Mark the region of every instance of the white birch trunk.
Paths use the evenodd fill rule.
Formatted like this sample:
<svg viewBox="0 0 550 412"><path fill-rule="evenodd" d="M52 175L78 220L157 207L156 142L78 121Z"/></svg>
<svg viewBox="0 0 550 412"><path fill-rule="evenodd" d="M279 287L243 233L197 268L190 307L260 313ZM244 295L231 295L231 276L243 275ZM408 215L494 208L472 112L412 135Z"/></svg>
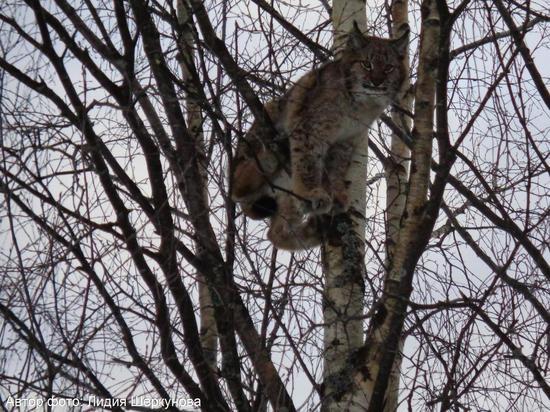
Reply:
<svg viewBox="0 0 550 412"><path fill-rule="evenodd" d="M410 160L410 150L396 134L392 134L390 146L390 161L386 163L386 180L387 184L386 201L386 267L391 267L394 246L399 242L400 223L406 200L406 189ZM404 339L401 339L395 361L393 365L388 386L386 403L384 407L384 412L392 412L397 409L402 358L402 349L404 345ZM391 5L392 25L392 37L397 39L408 27L408 0L394 0ZM409 55L407 47L403 64L407 72L407 76L402 89L407 92L397 102L400 107L408 111L412 111L413 94L410 90L409 69ZM410 132L411 126L411 119L395 109L391 115L392 120L405 131Z"/></svg>
<svg viewBox="0 0 550 412"><path fill-rule="evenodd" d="M367 374L359 372L355 374L356 380L363 380L370 397L369 411L395 411L398 386L398 369L400 365L400 346L403 342L397 338L402 334L403 323L412 285L412 276L416 262L413 258L419 235L423 234L424 211L426 206L429 184L433 134L434 109L440 27L438 11L435 0L424 0L422 7L422 25L418 79L416 86L413 135L415 140L411 158L412 165L409 180L408 191L399 225L393 228L392 236L397 236L396 244L388 249L391 264L386 275L378 322L372 328L367 336L366 365ZM388 344L398 342L394 347Z"/></svg>
<svg viewBox="0 0 550 412"><path fill-rule="evenodd" d="M187 88L188 92L186 100L187 125L190 133L193 137L198 147L198 152L204 155L204 139L202 127L203 123L203 116L199 105L192 96L195 85L191 79L191 73L188 67L194 63L194 50L195 44L188 20L189 16L183 0L177 0L177 9L178 21L182 28L180 40L180 48L181 52L180 61L180 65L183 81ZM216 370L217 350L217 331L214 314L214 310L209 290L204 278L201 274L197 274L199 297L200 331L200 337L206 361L211 369ZM201 168L203 184L200 186L204 189L201 194L205 199L205 204L207 204L207 184L206 167Z"/></svg>
<svg viewBox="0 0 550 412"><path fill-rule="evenodd" d="M350 202L350 211L346 218L351 220L352 230L345 230L341 234L343 245L332 245L327 241L323 246L323 266L325 278L324 301L323 307L325 328L324 333L324 389L322 403L322 410L327 412L365 410L367 405L361 389L355 386L350 370L354 365L349 364L350 354L363 345L364 279L364 245L366 196L365 187L367 172L367 157L368 149L367 130L364 134L356 137L356 150L347 177L351 184L349 188ZM334 0L333 5L334 50L339 50L344 46L347 34L352 30L354 20L363 32L366 28L366 15L365 2L358 0Z"/></svg>

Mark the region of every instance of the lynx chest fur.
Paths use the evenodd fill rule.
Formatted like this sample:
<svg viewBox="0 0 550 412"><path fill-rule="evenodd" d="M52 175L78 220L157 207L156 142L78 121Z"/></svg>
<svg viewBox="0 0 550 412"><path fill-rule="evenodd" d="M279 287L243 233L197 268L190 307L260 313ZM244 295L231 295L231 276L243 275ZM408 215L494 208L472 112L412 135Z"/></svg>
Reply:
<svg viewBox="0 0 550 412"><path fill-rule="evenodd" d="M340 141L352 138L365 131L366 127L379 117L380 113L387 107L391 100L387 94L378 94L369 90L368 83L358 84L361 80L355 77L353 72L346 70L339 60L328 64L307 74L298 81L278 103L278 115L274 120L279 133L287 135L291 139L301 138L295 134L307 125L308 129L305 133L305 137L323 144L331 145Z"/></svg>
<svg viewBox="0 0 550 412"><path fill-rule="evenodd" d="M406 73L402 63L408 36L395 39L385 39L363 36L357 28L349 35L347 46L340 57L304 75L279 99L267 104L266 108L277 130L277 136L268 136L255 123L237 148L237 165L233 177L232 198L240 203L245 214L253 218L271 217L270 239L277 246L289 249L298 249L317 244L318 240L305 239L315 233L315 216L346 209L348 203L345 177L354 149L353 142L356 137L365 133L369 125L380 116L387 106L395 99L404 81ZM288 153L280 153L269 142L276 139L287 142ZM278 191L273 189L280 184L284 190Z"/></svg>

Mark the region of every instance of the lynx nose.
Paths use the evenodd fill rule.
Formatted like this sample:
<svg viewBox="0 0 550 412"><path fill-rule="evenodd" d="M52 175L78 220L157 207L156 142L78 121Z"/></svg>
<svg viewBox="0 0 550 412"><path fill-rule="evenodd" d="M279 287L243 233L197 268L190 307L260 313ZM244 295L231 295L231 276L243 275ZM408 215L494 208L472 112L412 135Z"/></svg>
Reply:
<svg viewBox="0 0 550 412"><path fill-rule="evenodd" d="M373 85L377 87L381 85L384 81L384 78L382 77L373 76L370 80Z"/></svg>

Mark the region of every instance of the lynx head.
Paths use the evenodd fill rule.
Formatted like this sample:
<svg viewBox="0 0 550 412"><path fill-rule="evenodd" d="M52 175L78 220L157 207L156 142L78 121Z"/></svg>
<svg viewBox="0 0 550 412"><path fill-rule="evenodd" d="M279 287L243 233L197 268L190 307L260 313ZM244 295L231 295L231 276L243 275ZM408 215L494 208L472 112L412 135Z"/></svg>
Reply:
<svg viewBox="0 0 550 412"><path fill-rule="evenodd" d="M369 99L380 96L380 100L394 99L400 90L406 75L406 71L403 61L407 48L409 31L407 30L401 37L394 39L386 39L363 35L355 23L354 28L349 35L346 49L342 56L342 61L347 67L351 91L355 97Z"/></svg>

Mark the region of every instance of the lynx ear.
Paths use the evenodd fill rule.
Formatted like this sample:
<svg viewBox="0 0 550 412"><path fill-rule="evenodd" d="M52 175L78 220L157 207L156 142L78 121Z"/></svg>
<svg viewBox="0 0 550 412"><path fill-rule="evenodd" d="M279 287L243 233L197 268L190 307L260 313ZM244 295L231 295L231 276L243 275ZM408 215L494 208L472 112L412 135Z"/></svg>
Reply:
<svg viewBox="0 0 550 412"><path fill-rule="evenodd" d="M395 49L400 55L404 55L406 51L409 40L410 28L409 30L408 24L405 30L401 36L397 38L392 40L392 44Z"/></svg>
<svg viewBox="0 0 550 412"><path fill-rule="evenodd" d="M367 43L367 38L363 34L359 28L357 23L354 19L353 28L348 35L347 43L347 47L352 49L357 50L361 49L365 47Z"/></svg>

